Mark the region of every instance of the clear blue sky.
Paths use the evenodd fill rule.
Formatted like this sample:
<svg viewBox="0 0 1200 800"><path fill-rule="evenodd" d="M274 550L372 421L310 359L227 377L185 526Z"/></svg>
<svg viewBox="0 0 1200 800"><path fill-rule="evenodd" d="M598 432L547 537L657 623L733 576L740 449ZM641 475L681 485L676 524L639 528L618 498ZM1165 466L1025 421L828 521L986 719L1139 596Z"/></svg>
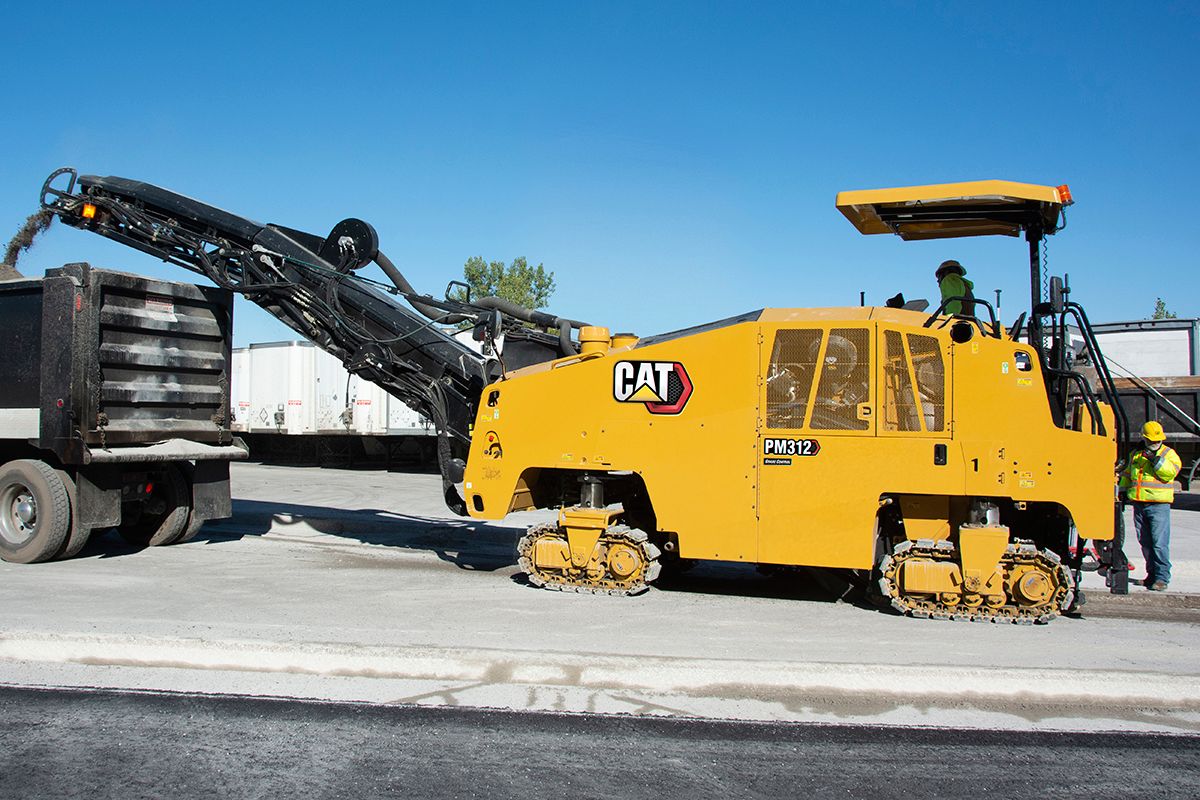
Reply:
<svg viewBox="0 0 1200 800"><path fill-rule="evenodd" d="M555 271L559 288L550 307L558 313L647 335L766 306L856 305L860 289L875 303L900 290L910 297L932 296L934 265L951 256L965 263L980 295L1001 287L1006 321L1028 304L1024 244L1013 238L916 243L858 235L833 207L838 190L989 178L1070 185L1076 198L1067 230L1050 241L1049 267L1066 273L1095 321L1146 317L1160 294L1180 316L1200 316L1197 222L1187 209L1200 180L1200 8L1196 3L856 3L850 4L646 3L262 4L28 3L6 9L0 71L6 116L0 136L0 240L34 210L42 179L60 165L158 183L255 219L326 233L341 217L360 216L376 224L385 250L420 290L439 294L472 254L507 261L520 254ZM73 259L183 280L192 275L94 236L58 226L20 264L27 275ZM237 343L294 337L256 307L240 305Z"/></svg>

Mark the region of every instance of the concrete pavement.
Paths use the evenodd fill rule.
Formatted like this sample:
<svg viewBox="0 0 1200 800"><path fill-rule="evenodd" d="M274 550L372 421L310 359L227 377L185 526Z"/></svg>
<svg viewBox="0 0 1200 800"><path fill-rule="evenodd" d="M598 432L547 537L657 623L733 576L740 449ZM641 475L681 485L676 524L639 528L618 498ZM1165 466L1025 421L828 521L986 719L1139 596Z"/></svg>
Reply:
<svg viewBox="0 0 1200 800"><path fill-rule="evenodd" d="M975 625L903 618L837 601L803 578L768 578L741 566L707 566L636 599L539 592L518 580L512 547L523 528L547 513L514 515L497 525L452 518L440 505L437 476L235 465L236 515L185 545L134 552L113 535L91 544L80 559L35 566L0 565L0 601L5 609L0 645L0 682L13 685L114 687L410 704L588 711L740 719L942 725L1027 729L1200 731L1200 605L1186 593L1094 596L1084 620L1061 619L1048 626ZM1177 578L1172 589L1187 589L1196 576L1200 513L1180 510L1174 523Z"/></svg>

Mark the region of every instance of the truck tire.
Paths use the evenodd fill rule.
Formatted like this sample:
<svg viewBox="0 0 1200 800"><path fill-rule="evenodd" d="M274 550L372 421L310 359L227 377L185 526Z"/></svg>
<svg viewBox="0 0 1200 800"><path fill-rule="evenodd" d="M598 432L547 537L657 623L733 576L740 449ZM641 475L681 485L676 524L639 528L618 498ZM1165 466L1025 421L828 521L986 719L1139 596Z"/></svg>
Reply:
<svg viewBox="0 0 1200 800"><path fill-rule="evenodd" d="M181 544L192 540L198 533L204 524L204 520L196 520L194 507L190 506L187 520L184 528L179 535L168 543L173 544ZM180 462L178 465L185 480L188 497L193 497L194 477L194 466L189 462Z"/></svg>
<svg viewBox="0 0 1200 800"><path fill-rule="evenodd" d="M129 543L138 547L157 546L172 542L185 531L191 511L191 495L187 483L179 469L174 465L168 465L160 480L154 484L150 500L144 501L147 505L154 503L161 504L161 509L151 512L144 510L134 519L122 522L118 529L121 536Z"/></svg>
<svg viewBox="0 0 1200 800"><path fill-rule="evenodd" d="M78 498L76 483L66 471L57 468L56 472L67 491L69 502L70 518L68 534L59 552L54 556L55 560L69 559L77 555L88 542L92 531L88 528L79 527Z"/></svg>
<svg viewBox="0 0 1200 800"><path fill-rule="evenodd" d="M181 544L192 540L199 532L205 522L204 520L196 520L193 514L190 513L184 531L170 543L175 544Z"/></svg>
<svg viewBox="0 0 1200 800"><path fill-rule="evenodd" d="M70 521L70 500L65 486L53 468L41 461L21 459L9 462L0 468L0 558L11 563L35 563L51 559L59 552L68 536Z"/></svg>

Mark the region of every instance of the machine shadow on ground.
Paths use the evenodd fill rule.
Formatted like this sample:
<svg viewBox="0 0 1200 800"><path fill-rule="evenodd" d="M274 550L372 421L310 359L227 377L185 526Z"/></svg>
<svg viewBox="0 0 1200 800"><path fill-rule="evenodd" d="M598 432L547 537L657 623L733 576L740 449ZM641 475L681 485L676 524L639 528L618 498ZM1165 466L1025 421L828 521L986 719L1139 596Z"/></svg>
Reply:
<svg viewBox="0 0 1200 800"><path fill-rule="evenodd" d="M752 564L739 564L719 562L698 562L696 566L684 572L667 571L654 584L655 588L663 591L720 596L731 596L832 603L842 602L866 609L881 610L867 600L864 586L853 580L848 570L823 569L803 567L772 569L764 569Z"/></svg>
<svg viewBox="0 0 1200 800"><path fill-rule="evenodd" d="M516 544L523 530L470 520L459 521L403 515L384 509L337 509L321 506L234 499L234 517L205 525L192 541L174 547L186 547L236 541L247 537L264 535L269 532L286 533L292 528L299 537L331 536L370 545L434 553L440 559L465 570L492 571L516 565ZM111 558L134 554L144 549L128 544L114 531L95 531L80 557Z"/></svg>
<svg viewBox="0 0 1200 800"><path fill-rule="evenodd" d="M232 518L207 524L192 541L174 547L189 547L232 542L273 532L287 534L291 528L297 537L332 537L374 546L435 554L441 560L467 571L491 572L517 567L516 546L525 528L504 526L465 518L460 520L406 515L376 508L348 509L288 503L234 499ZM876 608L865 600L861 588L849 581L844 571L803 568L761 570L756 565L699 561L685 570L668 563L654 589L670 592L826 602L845 602L867 608ZM136 554L143 549L126 543L115 530L95 532L80 557L113 558ZM534 589L520 572L510 577L514 583Z"/></svg>
<svg viewBox="0 0 1200 800"><path fill-rule="evenodd" d="M1200 511L1200 493L1192 492L1177 492L1171 508L1175 510Z"/></svg>

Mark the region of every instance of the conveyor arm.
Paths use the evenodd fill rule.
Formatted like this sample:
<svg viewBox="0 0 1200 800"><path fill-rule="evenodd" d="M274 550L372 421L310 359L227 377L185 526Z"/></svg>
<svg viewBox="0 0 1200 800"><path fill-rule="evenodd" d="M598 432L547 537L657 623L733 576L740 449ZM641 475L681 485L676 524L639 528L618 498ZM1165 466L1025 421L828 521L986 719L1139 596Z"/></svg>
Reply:
<svg viewBox="0 0 1200 800"><path fill-rule="evenodd" d="M433 421L439 431L439 456L449 505L465 514L453 484L460 480L477 405L484 387L499 376L496 361L478 354L438 326L474 322L481 333L493 339L506 328L519 341L522 364L552 359L571 350L570 329L582 325L487 297L471 302L417 295L392 262L378 250L377 232L367 223L353 218L342 221L324 238L276 224L261 224L151 184L117 177L80 176L71 168L55 171L43 185L41 204L69 226L88 230L200 274L221 287L243 294L301 335L342 361L349 371L375 383ZM353 273L374 260L395 285L387 286ZM560 329L556 334L529 328L521 322Z"/></svg>

